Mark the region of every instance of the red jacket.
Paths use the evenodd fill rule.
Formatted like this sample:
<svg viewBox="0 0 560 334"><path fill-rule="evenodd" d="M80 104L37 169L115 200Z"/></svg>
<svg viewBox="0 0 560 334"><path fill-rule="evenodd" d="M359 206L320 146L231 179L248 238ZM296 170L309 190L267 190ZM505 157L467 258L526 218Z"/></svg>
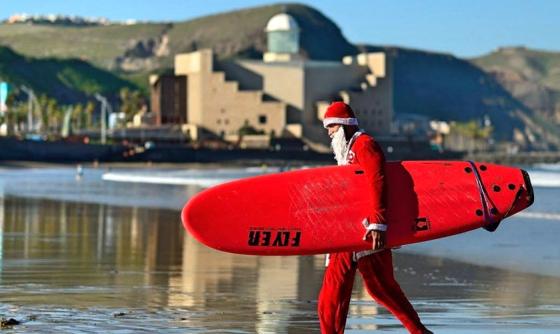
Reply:
<svg viewBox="0 0 560 334"><path fill-rule="evenodd" d="M371 201L373 204L371 212L368 218L369 223L386 224L385 218L387 203L387 188L385 180L385 158L382 150L378 143L369 135L362 133L357 133L350 142L350 146L347 158L349 164L359 164L364 171L367 178L370 189L367 193L371 196Z"/></svg>

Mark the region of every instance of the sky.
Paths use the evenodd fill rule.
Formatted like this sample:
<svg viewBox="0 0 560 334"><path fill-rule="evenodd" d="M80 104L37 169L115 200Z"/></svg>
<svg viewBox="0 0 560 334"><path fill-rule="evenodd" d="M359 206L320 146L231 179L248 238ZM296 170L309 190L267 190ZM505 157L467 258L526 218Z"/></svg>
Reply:
<svg viewBox="0 0 560 334"><path fill-rule="evenodd" d="M298 2L314 7L333 20L341 29L344 35L350 42L378 45L390 45L449 53L466 58L479 56L504 46L519 46L560 52L560 1L554 0L459 0L455 1L445 0L337 0L311 0ZM234 0L99 0L0 0L0 20L17 13L77 15L87 17L101 17L121 21L132 19L147 21L173 21L186 20L232 10L276 3L280 1Z"/></svg>

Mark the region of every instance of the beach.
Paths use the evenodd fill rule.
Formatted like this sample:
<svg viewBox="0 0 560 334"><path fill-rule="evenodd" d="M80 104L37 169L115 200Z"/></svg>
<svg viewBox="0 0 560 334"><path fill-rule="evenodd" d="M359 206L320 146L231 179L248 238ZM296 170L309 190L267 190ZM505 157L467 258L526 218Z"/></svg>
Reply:
<svg viewBox="0 0 560 334"><path fill-rule="evenodd" d="M20 324L11 327L10 332L82 333L102 331L124 333L151 332L178 333L319 333L316 306L324 268L324 256L258 257L221 253L201 245L184 231L178 214L186 201L207 186L232 179L280 171L271 167L214 166L121 167L84 167L79 174L75 166L42 166L35 168L0 168L0 301L0 317L16 319ZM394 251L395 275L425 323L436 333L558 333L560 329L560 249L554 237L560 232L559 187L545 187L560 179L560 171L554 166L540 166L530 170L541 180L535 183L536 204L524 213L506 220L496 232L474 231L453 237L404 247ZM346 333L405 333L399 322L369 297L358 278L355 284ZM117 182L106 175L125 177Z"/></svg>

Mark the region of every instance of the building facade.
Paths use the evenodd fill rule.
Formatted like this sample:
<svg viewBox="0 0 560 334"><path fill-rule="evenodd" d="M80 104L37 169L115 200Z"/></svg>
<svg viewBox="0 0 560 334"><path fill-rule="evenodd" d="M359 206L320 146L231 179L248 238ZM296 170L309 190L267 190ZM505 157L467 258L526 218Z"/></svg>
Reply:
<svg viewBox="0 0 560 334"><path fill-rule="evenodd" d="M188 123L187 117L188 113L186 108L187 98L187 93L186 76L166 75L157 76L153 74L150 78L151 98L151 110L155 116L155 121L156 125L169 124L183 124Z"/></svg>
<svg viewBox="0 0 560 334"><path fill-rule="evenodd" d="M241 127L250 126L256 130L270 135L281 135L286 125L286 104L280 101L268 101L263 98L264 94L263 90L241 90L237 81L226 80L226 73L222 71L215 71L212 50L202 50L193 53L177 55L175 59L175 73L178 77L182 75L187 77L187 115L188 123L197 127L201 127L226 139L231 137L233 142Z"/></svg>
<svg viewBox="0 0 560 334"><path fill-rule="evenodd" d="M327 106L334 100L343 100L353 108L359 119L361 128L376 135L389 135L393 113L393 83L391 62L384 53L367 53L345 57L340 62L305 60L299 54L299 27L293 18L286 14L279 14L271 19L266 28L269 40L269 50L264 55L262 60L243 60L215 61L211 50L200 50L192 53L175 55L175 77L185 77L185 92L181 98L185 98L184 120L191 133L197 133L199 128L234 142L241 127L248 125L266 135L296 137L318 145L328 144L328 139L322 126L322 116ZM154 78L152 82L157 83L162 80ZM162 119L162 124L173 118ZM160 115L167 114L161 109ZM167 94L162 91L159 96Z"/></svg>

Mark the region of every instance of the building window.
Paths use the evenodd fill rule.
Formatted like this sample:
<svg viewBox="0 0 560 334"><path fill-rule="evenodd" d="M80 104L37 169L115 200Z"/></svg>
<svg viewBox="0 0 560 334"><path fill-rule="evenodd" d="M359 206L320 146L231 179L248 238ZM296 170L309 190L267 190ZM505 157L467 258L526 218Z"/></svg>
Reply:
<svg viewBox="0 0 560 334"><path fill-rule="evenodd" d="M225 125L228 125L229 124L229 120L227 119L224 120Z"/></svg>
<svg viewBox="0 0 560 334"><path fill-rule="evenodd" d="M221 125L221 119L217 119L216 123L219 125L220 123Z"/></svg>
<svg viewBox="0 0 560 334"><path fill-rule="evenodd" d="M267 116L265 115L259 115L258 120L260 125L261 124L266 124L267 122Z"/></svg>

